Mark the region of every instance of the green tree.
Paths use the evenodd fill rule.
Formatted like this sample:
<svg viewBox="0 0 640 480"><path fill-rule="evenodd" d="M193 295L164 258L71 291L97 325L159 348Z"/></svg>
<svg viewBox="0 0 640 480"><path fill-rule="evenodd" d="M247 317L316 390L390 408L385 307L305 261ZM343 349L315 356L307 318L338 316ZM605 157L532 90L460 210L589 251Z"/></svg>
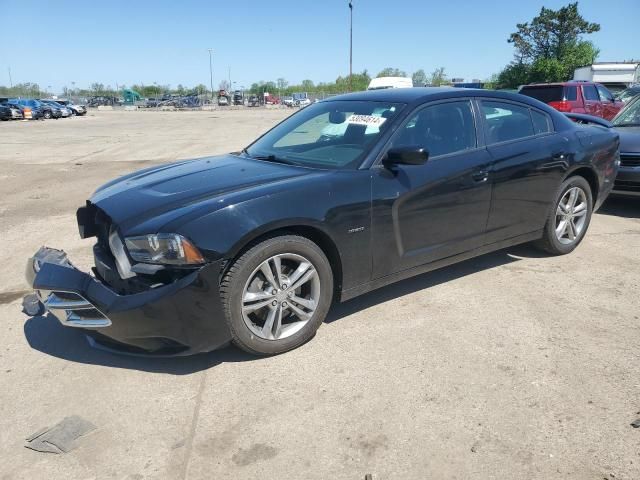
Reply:
<svg viewBox="0 0 640 480"><path fill-rule="evenodd" d="M427 76L424 70L420 69L413 73L412 78L413 86L416 87L420 87L424 86L427 82Z"/></svg>
<svg viewBox="0 0 640 480"><path fill-rule="evenodd" d="M517 31L511 34L507 41L515 46L515 60L503 69L498 78L499 85L504 88L515 88L525 83L566 81L572 77L574 71L577 67L593 63L600 52L591 42L582 39L583 35L600 31L600 24L589 22L580 15L577 1L557 10L542 7L539 14L531 22L516 24Z"/></svg>
<svg viewBox="0 0 640 480"><path fill-rule="evenodd" d="M315 86L313 81L308 79L304 79L306 80L303 80L301 86L303 91L311 92L314 91Z"/></svg>
<svg viewBox="0 0 640 480"><path fill-rule="evenodd" d="M396 68L386 67L388 68L385 68L377 74L377 77L405 77L407 76L406 72Z"/></svg>
<svg viewBox="0 0 640 480"><path fill-rule="evenodd" d="M447 76L445 72L445 67L441 67L436 69L432 72L429 80L429 84L433 86L440 86L447 83Z"/></svg>
<svg viewBox="0 0 640 480"><path fill-rule="evenodd" d="M283 91L287 89L288 83L286 79L282 78L278 78L276 81L276 84L279 91Z"/></svg>

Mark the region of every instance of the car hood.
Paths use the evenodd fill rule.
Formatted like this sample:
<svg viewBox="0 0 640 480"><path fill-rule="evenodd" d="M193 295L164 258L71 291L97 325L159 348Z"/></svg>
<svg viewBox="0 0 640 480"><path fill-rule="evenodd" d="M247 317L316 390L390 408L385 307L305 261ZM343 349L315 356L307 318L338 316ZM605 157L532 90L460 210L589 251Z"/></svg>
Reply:
<svg viewBox="0 0 640 480"><path fill-rule="evenodd" d="M640 153L640 127L613 127L620 136L620 152L625 153Z"/></svg>
<svg viewBox="0 0 640 480"><path fill-rule="evenodd" d="M207 212L228 206L231 198L238 202L238 197L248 195L252 197L265 195L273 189L268 186L282 188L282 184L304 176L312 175L313 170L304 168L261 161L229 154L179 162L138 171L105 184L94 193L89 202L104 211L123 232L134 226L146 225L147 228L159 227L205 205Z"/></svg>

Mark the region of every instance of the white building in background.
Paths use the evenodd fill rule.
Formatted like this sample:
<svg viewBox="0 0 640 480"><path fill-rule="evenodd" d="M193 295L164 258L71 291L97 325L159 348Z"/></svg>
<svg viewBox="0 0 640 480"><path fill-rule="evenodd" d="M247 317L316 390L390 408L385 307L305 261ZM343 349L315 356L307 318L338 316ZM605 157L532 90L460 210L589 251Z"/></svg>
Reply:
<svg viewBox="0 0 640 480"><path fill-rule="evenodd" d="M621 90L635 83L640 83L640 62L599 62L592 65L581 67L575 70L574 75L574 80L580 80L591 81L603 84L613 90Z"/></svg>

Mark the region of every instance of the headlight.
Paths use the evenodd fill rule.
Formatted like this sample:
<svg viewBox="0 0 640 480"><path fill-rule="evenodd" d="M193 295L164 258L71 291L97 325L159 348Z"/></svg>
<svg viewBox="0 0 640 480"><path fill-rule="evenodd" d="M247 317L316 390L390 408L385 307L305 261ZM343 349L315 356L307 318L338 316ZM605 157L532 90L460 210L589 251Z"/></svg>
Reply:
<svg viewBox="0 0 640 480"><path fill-rule="evenodd" d="M135 261L144 263L157 264L184 265L201 264L205 261L202 255L196 247L185 238L177 234L165 234L162 233L143 236L125 238L125 244L129 254Z"/></svg>

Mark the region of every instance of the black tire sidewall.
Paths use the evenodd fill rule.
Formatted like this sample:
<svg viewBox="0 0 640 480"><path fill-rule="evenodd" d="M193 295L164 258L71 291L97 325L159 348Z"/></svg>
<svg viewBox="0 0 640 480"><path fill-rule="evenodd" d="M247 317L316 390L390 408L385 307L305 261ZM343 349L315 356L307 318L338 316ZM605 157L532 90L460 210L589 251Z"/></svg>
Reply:
<svg viewBox="0 0 640 480"><path fill-rule="evenodd" d="M239 258L229 270L224 282L227 287L223 289L222 296L226 319L236 344L245 350L262 355L271 355L281 353L295 348L305 343L313 337L326 316L331 305L333 294L333 277L329 261L320 248L314 243L306 238L292 235L270 238L252 248ZM242 300L245 285L249 277L260 264L269 258L280 253L291 253L301 255L310 261L318 273L320 281L320 300L314 314L307 324L298 332L290 337L280 340L267 340L257 337L246 325L241 312Z"/></svg>
<svg viewBox="0 0 640 480"><path fill-rule="evenodd" d="M545 231L546 239L553 252L559 254L566 254L571 252L581 243L589 228L593 209L593 200L591 188L588 182L582 176L573 176L563 182L558 192L548 219ZM556 212L559 202L569 189L575 187L579 187L584 191L587 198L587 210L585 226L575 242L569 244L563 244L557 238L555 232L556 224Z"/></svg>

